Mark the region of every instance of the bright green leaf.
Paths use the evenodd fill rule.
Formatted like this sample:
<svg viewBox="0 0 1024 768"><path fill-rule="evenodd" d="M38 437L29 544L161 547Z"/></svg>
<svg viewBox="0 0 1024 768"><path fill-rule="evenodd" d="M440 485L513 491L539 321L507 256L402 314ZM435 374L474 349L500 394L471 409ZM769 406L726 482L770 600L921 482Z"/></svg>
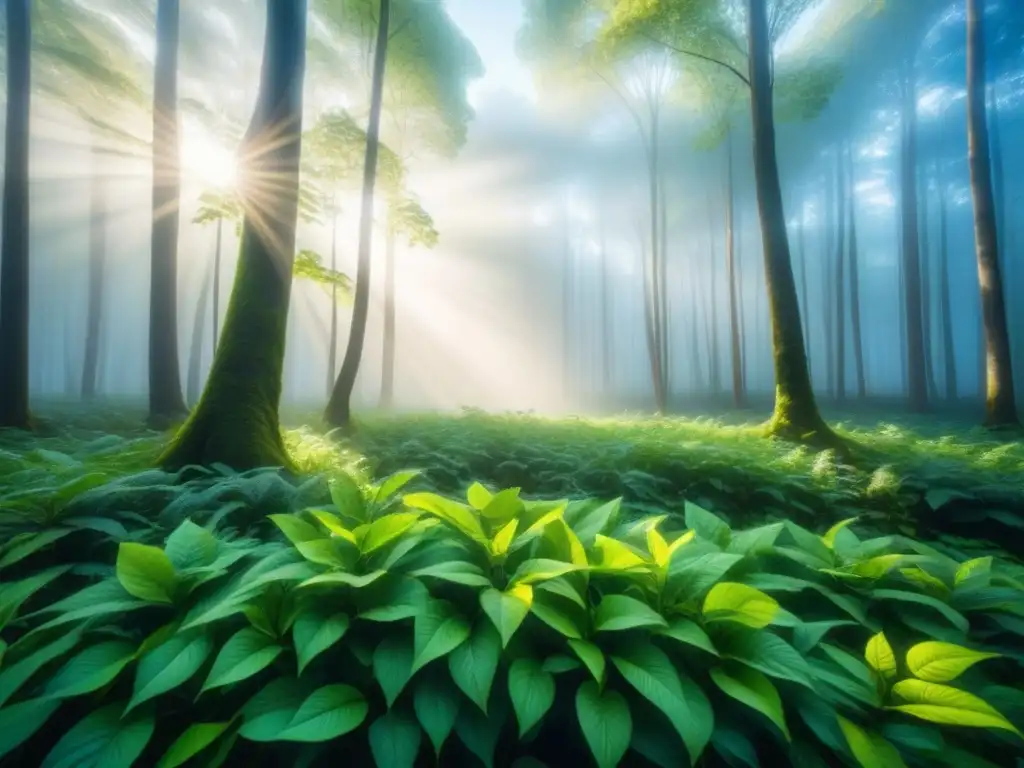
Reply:
<svg viewBox="0 0 1024 768"><path fill-rule="evenodd" d="M230 722L221 722L219 723L194 723L167 749L155 768L177 768L185 763L219 738L229 726Z"/></svg>
<svg viewBox="0 0 1024 768"><path fill-rule="evenodd" d="M907 653L906 659L909 670L917 678L934 683L940 683L952 681L973 665L981 661L999 657L999 654L976 651L949 643L934 641L926 641L914 645Z"/></svg>
<svg viewBox="0 0 1024 768"><path fill-rule="evenodd" d="M896 748L879 734L867 731L841 716L837 716L838 723L854 756L863 768L907 768Z"/></svg>
<svg viewBox="0 0 1024 768"><path fill-rule="evenodd" d="M705 598L702 611L707 621L726 620L740 623L753 628L762 628L771 623L779 611L779 603L767 594L744 584L729 582L724 582L714 585Z"/></svg>
<svg viewBox="0 0 1024 768"><path fill-rule="evenodd" d="M202 688L203 692L218 687L242 681L260 672L272 663L284 649L271 638L254 628L248 627L237 631L222 647Z"/></svg>
<svg viewBox="0 0 1024 768"><path fill-rule="evenodd" d="M1000 729L1010 731L1024 737L1008 720L982 699L959 689L915 679L908 679L896 683L892 690L893 694L906 703L889 708L938 724Z"/></svg>
<svg viewBox="0 0 1024 768"><path fill-rule="evenodd" d="M518 585L504 592L491 588L484 590L480 595L480 602L483 609L498 630L502 640L502 646L507 647L508 643L529 612L533 601L533 588L528 585Z"/></svg>
<svg viewBox="0 0 1024 768"><path fill-rule="evenodd" d="M897 664L894 653L883 632L879 632L868 641L865 650L865 658L870 667L886 678L894 678L897 673Z"/></svg>
<svg viewBox="0 0 1024 768"><path fill-rule="evenodd" d="M786 722L781 698L776 688L766 676L756 670L736 665L727 669L723 667L713 668L709 671L711 678L720 689L731 697L764 715L775 724L789 741L791 737Z"/></svg>
<svg viewBox="0 0 1024 768"><path fill-rule="evenodd" d="M414 622L414 658L412 670L414 673L430 662L451 652L465 641L471 632L467 622L455 612L451 605L443 601L433 601L424 611L416 616Z"/></svg>
<svg viewBox="0 0 1024 768"><path fill-rule="evenodd" d="M157 547L130 542L123 542L119 546L116 562L116 573L118 581L129 594L147 602L166 603L173 602L177 584L177 576L174 566L164 551Z"/></svg>
<svg viewBox="0 0 1024 768"><path fill-rule="evenodd" d="M115 703L91 712L67 731L57 742L42 763L42 768L131 768L146 747L155 729L155 723L153 715L122 717L123 704Z"/></svg>

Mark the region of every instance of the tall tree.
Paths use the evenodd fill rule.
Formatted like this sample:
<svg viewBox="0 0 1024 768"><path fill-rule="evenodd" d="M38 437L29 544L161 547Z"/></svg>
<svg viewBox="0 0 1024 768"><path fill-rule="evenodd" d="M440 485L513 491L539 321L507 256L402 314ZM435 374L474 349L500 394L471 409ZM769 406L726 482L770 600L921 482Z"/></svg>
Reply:
<svg viewBox="0 0 1024 768"><path fill-rule="evenodd" d="M178 57L180 17L178 0L159 0L157 8L155 77L153 119L153 173L149 343L149 417L153 424L166 424L187 412L181 387L177 331L177 253L180 195L180 153L178 105Z"/></svg>
<svg viewBox="0 0 1024 768"><path fill-rule="evenodd" d="M32 423L29 406L29 157L31 82L31 0L6 0L7 56L7 89L2 226L2 240L0 244L0 427L30 428Z"/></svg>
<svg viewBox="0 0 1024 768"><path fill-rule="evenodd" d="M1015 397L1005 301L1000 266L996 220L991 174L991 163L985 107L986 72L983 12L979 0L967 0L967 67L968 153L974 214L975 245L984 325L987 366L986 405L985 425L992 427L1019 426Z"/></svg>
<svg viewBox="0 0 1024 768"><path fill-rule="evenodd" d="M948 234L947 193L944 185L940 182L938 191L939 201L939 228L940 312L945 380L945 396L948 401L954 402L958 399L957 378L957 371L950 292L950 271L948 253Z"/></svg>
<svg viewBox="0 0 1024 768"><path fill-rule="evenodd" d="M302 115L306 41L306 0L267 0L263 65L255 112L243 142L241 192L245 215L238 266L220 343L201 400L159 461L168 468L217 462L241 470L258 467L290 465L281 437L278 416L299 202L299 165L302 141Z"/></svg>
<svg viewBox="0 0 1024 768"><path fill-rule="evenodd" d="M391 10L391 0L380 0L374 55L370 111L368 121L361 201L358 252L354 306L349 339L342 365L324 415L325 421L335 427L347 428L351 427L351 398L355 385L364 346L369 303L374 194L379 147L380 123Z"/></svg>
<svg viewBox="0 0 1024 768"><path fill-rule="evenodd" d="M857 397L862 400L866 395L866 379L861 317L859 248L857 222L857 203L855 169L852 149L848 148L847 156L848 166L847 174L848 190L847 196L849 207L849 245L848 258L850 289L851 317L851 329L857 391Z"/></svg>
<svg viewBox="0 0 1024 768"><path fill-rule="evenodd" d="M103 153L94 149L90 201L89 244L88 295L85 346L80 391L83 399L88 400L96 396L98 384L98 374L101 328L104 307L107 246L106 242L107 208L106 180L100 165Z"/></svg>
<svg viewBox="0 0 1024 768"><path fill-rule="evenodd" d="M743 408L746 404L743 370L742 333L740 328L739 307L740 299L737 295L737 270L736 237L734 223L734 179L732 133L731 130L726 140L726 153L727 159L725 201L725 234L727 279L729 287L729 307L732 384L734 407Z"/></svg>
<svg viewBox="0 0 1024 768"><path fill-rule="evenodd" d="M840 401L844 401L846 396L846 309L845 305L846 293L845 279L846 267L846 235L847 199L851 192L848 184L844 159L845 147L836 147L836 192L837 216L834 283L835 293L835 302L836 398Z"/></svg>

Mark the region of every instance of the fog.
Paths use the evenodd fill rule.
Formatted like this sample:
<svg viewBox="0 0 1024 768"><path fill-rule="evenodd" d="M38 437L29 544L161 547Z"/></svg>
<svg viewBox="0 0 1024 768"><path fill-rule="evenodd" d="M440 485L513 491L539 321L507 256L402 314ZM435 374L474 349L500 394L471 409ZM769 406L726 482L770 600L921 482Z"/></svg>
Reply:
<svg viewBox="0 0 1024 768"><path fill-rule="evenodd" d="M653 41L601 68L578 65L591 41L578 28L558 46L528 45L541 5L531 0L446 0L445 10L479 57L480 68L467 65L452 105L466 99L473 111L462 143L439 153L428 114L396 85L386 91L381 139L407 165L407 187L431 216L439 237L435 248L396 244L395 407L402 409L478 408L574 412L653 408L651 357L644 319L654 229L664 263L664 337L670 405L684 411L731 399L729 288L726 263L727 153L731 146L737 292L745 389L752 403L769 405L774 386L771 335L755 184L749 99L738 85ZM849 271L837 292L836 252L855 222L864 378L869 397L901 397L908 388L901 267L901 130L912 118L927 370L932 397L944 398L952 364L957 398L975 398L983 391L983 353L968 159L964 0L892 0L878 12L846 0L820 0L809 7L777 44L776 144L795 275L814 387L825 405L857 394ZM31 142L30 386L35 397L78 397L83 389L91 273L103 288L96 391L100 397L143 398L147 392L152 170L150 155L153 42L150 3L100 0L88 3L123 33L124 49L114 53L141 98L112 97L81 74L72 86L51 89L55 65L38 50ZM196 331L203 342L198 373L204 378L213 358L212 309L196 312L216 251L216 224L195 224L203 193L235 182L235 150L253 109L259 78L264 7L262 2L183 3L179 97L182 138L177 333L184 388ZM1016 298L1024 273L1024 143L1024 17L1024 6L1014 0L987 3L989 125L1004 282L1018 385L1024 381L1024 306ZM293 284L284 377L284 401L291 406L321 409L327 397L331 289L297 277ZM305 129L326 110L342 107L365 126L369 91L368 53L354 45L323 54L314 2L305 88ZM383 204L378 201L369 322L353 407L375 408L381 389L385 242ZM336 269L354 278L359 211L358 188L339 191ZM223 227L218 312L227 310L239 244L233 223ZM793 109L785 109L786 61L827 81ZM327 257L333 243L330 212L298 227L297 246ZM651 110L658 115L655 169L659 210L651 211ZM845 300L842 388L837 379L837 297ZM852 195L840 227L835 212L844 193L834 179L840 164ZM338 360L348 338L350 303L340 303ZM901 108L901 83L913 84L913 114ZM948 262L948 306L943 306L943 238ZM945 318L952 328L952 359L941 331Z"/></svg>

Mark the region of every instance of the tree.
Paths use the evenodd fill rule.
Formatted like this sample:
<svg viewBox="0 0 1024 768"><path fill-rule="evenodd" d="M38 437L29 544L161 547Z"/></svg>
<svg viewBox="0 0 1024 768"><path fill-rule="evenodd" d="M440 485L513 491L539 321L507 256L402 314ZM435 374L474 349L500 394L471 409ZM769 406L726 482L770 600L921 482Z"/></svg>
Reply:
<svg viewBox="0 0 1024 768"><path fill-rule="evenodd" d="M939 228L940 242L939 246L940 294L940 317L942 337L945 379L945 396L948 401L954 402L958 399L957 371L950 292L950 279L948 249L948 238L947 191L940 182L939 189Z"/></svg>
<svg viewBox="0 0 1024 768"><path fill-rule="evenodd" d="M306 1L301 0L285 3L268 0L262 74L256 107L240 153L243 169L241 188L244 214L239 261L220 344L201 399L162 457L159 464L168 468L217 462L241 470L266 466L290 466L280 434L278 412L299 203L299 170L302 141L302 115L306 36Z"/></svg>
<svg viewBox="0 0 1024 768"><path fill-rule="evenodd" d="M866 395L866 379L861 320L859 245L858 240L855 171L852 151L847 151L848 169L847 177L849 188L848 196L849 210L849 245L848 258L850 289L851 317L851 328L858 399L863 399Z"/></svg>
<svg viewBox="0 0 1024 768"><path fill-rule="evenodd" d="M1015 401L1012 365L1004 294L1000 267L996 218L992 185L988 130L986 123L985 102L986 81L984 23L979 0L967 0L967 69L968 153L974 214L975 244L985 337L987 367L985 424L990 427L1020 426Z"/></svg>
<svg viewBox="0 0 1024 768"><path fill-rule="evenodd" d="M149 419L155 425L165 424L186 413L186 408L181 388L177 336L177 251L180 196L180 178L178 110L177 102L178 82L179 0L159 0L157 8L155 77L153 117L153 178L149 342Z"/></svg>
<svg viewBox="0 0 1024 768"><path fill-rule="evenodd" d="M29 154L31 86L31 0L6 0L7 55L7 92L2 227L0 246L0 427L31 428L32 422L29 407Z"/></svg>
<svg viewBox="0 0 1024 768"><path fill-rule="evenodd" d="M105 295L107 204L106 183L99 165L103 153L94 149L91 183L88 294L85 346L80 391L82 398L88 400L95 396L97 387L101 326Z"/></svg>
<svg viewBox="0 0 1024 768"><path fill-rule="evenodd" d="M209 190L200 195L199 208L192 222L201 225L216 223L214 258L211 275L212 279L212 350L216 351L219 335L219 326L220 316L219 301L221 293L220 280L223 237L223 225L225 221L235 222L236 234L240 235L244 215L243 204L236 190Z"/></svg>
<svg viewBox="0 0 1024 768"><path fill-rule="evenodd" d="M737 295L736 240L734 227L733 150L732 134L730 130L726 141L727 163L725 214L726 263L729 297L730 346L731 351L732 385L734 404L736 408L742 408L746 405L743 369L742 335L740 329L738 299Z"/></svg>

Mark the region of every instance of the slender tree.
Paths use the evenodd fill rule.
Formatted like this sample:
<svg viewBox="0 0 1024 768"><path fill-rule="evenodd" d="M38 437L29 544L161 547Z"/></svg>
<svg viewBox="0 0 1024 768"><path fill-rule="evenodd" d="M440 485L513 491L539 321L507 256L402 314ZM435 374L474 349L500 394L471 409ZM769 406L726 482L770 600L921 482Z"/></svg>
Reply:
<svg viewBox="0 0 1024 768"><path fill-rule="evenodd" d="M198 402L201 391L201 377L203 342L203 334L207 312L209 308L211 288L213 283L213 274L216 268L212 263L207 269L204 275L194 314L186 380L186 399L188 404L193 405Z"/></svg>
<svg viewBox="0 0 1024 768"><path fill-rule="evenodd" d="M2 223L2 240L0 244L0 427L29 429L32 425L29 403L29 158L31 79L31 0L6 0L7 40L7 91Z"/></svg>
<svg viewBox="0 0 1024 768"><path fill-rule="evenodd" d="M94 149L90 201L88 291L85 343L80 392L84 400L92 400L97 393L101 329L104 308L107 246L106 239L107 215L106 182L101 164L102 153Z"/></svg>
<svg viewBox="0 0 1024 768"><path fill-rule="evenodd" d="M359 369L364 344L369 304L374 195L379 147L380 122L390 20L391 0L380 0L372 75L370 112L366 134L366 148L363 177L355 294L350 336L340 371L325 412L325 421L335 427L351 428L351 399Z"/></svg>
<svg viewBox="0 0 1024 768"><path fill-rule="evenodd" d="M306 41L306 0L267 0L267 16L261 81L253 118L243 141L241 192L244 214L239 261L220 343L201 400L159 461L168 468L219 462L239 470L290 464L281 437L278 416L299 202L299 165L302 141L302 115Z"/></svg>
<svg viewBox="0 0 1024 768"><path fill-rule="evenodd" d="M739 298L737 294L736 236L734 226L734 179L732 137L731 130L726 141L725 233L727 278L729 286L730 341L733 400L736 408L744 408L746 403L744 380L742 343L743 337L740 327L739 308Z"/></svg>
<svg viewBox="0 0 1024 768"><path fill-rule="evenodd" d="M179 224L180 178L178 107L178 58L180 17L178 0L159 0L157 7L155 80L153 116L153 175L149 339L149 413L151 424L166 425L186 412L180 378L177 335L177 249Z"/></svg>
<svg viewBox="0 0 1024 768"><path fill-rule="evenodd" d="M846 234L847 198L850 192L845 170L844 156L845 148L836 147L836 202L837 206L836 217L838 224L836 228L835 271L834 275L835 305L836 399L844 402L846 395L846 309L845 305L846 293L845 279L846 275Z"/></svg>
<svg viewBox="0 0 1024 768"><path fill-rule="evenodd" d="M938 394L935 373L932 325L933 314L932 307L931 249L930 234L929 207L930 186L927 174L922 168L920 175L919 188L919 212L920 216L919 227L921 290L922 327L926 381L929 400L937 399Z"/></svg>
<svg viewBox="0 0 1024 768"><path fill-rule="evenodd" d="M1004 295L1000 266L987 127L985 109L986 69L983 13L979 0L967 0L967 63L968 153L974 214L976 253L984 326L987 365L986 408L985 424L991 427L1019 426L1015 400L1012 365Z"/></svg>
<svg viewBox="0 0 1024 768"><path fill-rule="evenodd" d="M954 402L958 399L957 372L950 293L950 279L948 251L948 229L947 194L944 185L940 183L938 196L939 210L939 232L940 308L945 381L945 396L948 401Z"/></svg>
<svg viewBox="0 0 1024 768"><path fill-rule="evenodd" d="M866 378L861 318L859 247L858 239L855 170L852 151L849 147L847 152L848 168L847 176L848 184L847 196L849 207L849 242L848 261L850 286L851 320L851 328L857 391L857 397L863 400L866 396Z"/></svg>

